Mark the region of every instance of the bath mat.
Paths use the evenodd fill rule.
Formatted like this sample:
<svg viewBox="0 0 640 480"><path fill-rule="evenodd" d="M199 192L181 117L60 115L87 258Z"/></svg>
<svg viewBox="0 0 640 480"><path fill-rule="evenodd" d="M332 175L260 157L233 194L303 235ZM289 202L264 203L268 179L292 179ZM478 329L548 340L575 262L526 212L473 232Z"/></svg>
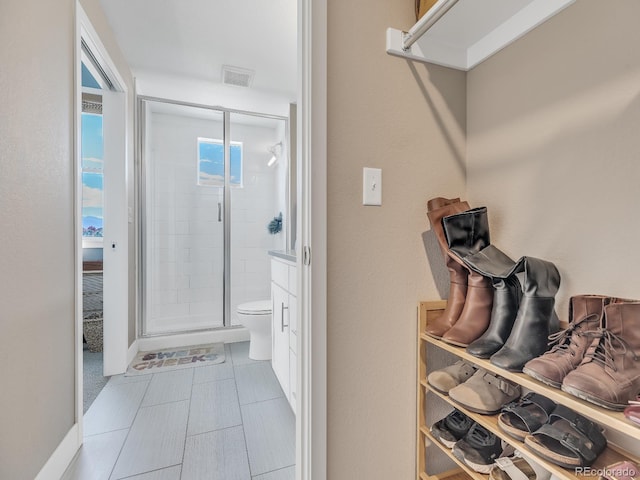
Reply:
<svg viewBox="0 0 640 480"><path fill-rule="evenodd" d="M212 365L225 362L224 343L214 343L208 344L184 347L180 347L143 352L139 352L131 363L124 376L143 375L153 373L157 373L180 369Z"/></svg>

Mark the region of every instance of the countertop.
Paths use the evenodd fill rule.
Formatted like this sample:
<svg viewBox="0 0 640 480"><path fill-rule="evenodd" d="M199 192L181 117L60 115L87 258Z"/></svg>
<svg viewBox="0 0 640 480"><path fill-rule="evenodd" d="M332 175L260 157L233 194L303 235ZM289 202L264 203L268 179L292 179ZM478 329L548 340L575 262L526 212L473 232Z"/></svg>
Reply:
<svg viewBox="0 0 640 480"><path fill-rule="evenodd" d="M271 256L276 257L292 262L296 263L296 252L293 250L269 250L268 253Z"/></svg>

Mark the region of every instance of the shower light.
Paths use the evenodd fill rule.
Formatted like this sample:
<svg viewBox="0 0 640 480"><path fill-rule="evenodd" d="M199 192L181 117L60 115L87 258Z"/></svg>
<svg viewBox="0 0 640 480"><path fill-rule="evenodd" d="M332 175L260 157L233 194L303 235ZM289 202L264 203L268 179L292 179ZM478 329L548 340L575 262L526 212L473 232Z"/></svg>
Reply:
<svg viewBox="0 0 640 480"><path fill-rule="evenodd" d="M267 149L271 156L267 164L268 168L272 166L276 163L278 159L279 153L277 149L282 147L282 142L278 142L272 146Z"/></svg>

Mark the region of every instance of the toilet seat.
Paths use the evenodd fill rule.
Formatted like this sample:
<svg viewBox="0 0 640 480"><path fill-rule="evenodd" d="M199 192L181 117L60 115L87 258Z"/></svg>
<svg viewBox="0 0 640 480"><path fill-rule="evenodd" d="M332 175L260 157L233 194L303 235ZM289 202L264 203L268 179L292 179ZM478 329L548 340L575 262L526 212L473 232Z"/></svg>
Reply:
<svg viewBox="0 0 640 480"><path fill-rule="evenodd" d="M272 312L271 300L261 300L259 301L248 302L238 305L237 310L236 310L238 314L249 315L264 315L273 313Z"/></svg>

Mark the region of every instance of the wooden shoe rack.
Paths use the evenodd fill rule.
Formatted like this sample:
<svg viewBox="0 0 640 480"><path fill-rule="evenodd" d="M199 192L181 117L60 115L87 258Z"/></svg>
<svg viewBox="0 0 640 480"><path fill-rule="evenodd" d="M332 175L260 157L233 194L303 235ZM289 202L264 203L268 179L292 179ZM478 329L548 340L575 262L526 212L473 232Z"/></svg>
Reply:
<svg viewBox="0 0 640 480"><path fill-rule="evenodd" d="M450 450L433 438L426 417L428 393L442 401L456 408L512 446L529 456L561 480L575 480L585 478L594 480L598 477L575 474L573 470L566 469L549 462L531 453L523 443L508 436L498 426L497 415L482 415L470 411L452 401L449 397L441 394L428 385L427 376L430 371L427 364L427 349L439 348L471 363L519 384L524 389L534 391L587 417L606 428L608 432L613 430L640 442L640 429L624 417L623 413L607 410L583 401L562 391L543 384L524 374L506 371L491 364L489 360L485 360L469 355L464 348L453 346L425 334L426 325L439 316L446 305L446 301L419 302L418 311L417 354L417 427L416 480L441 480L445 478L452 479L454 475L460 480L462 475L475 480L488 480L488 475L480 474L472 470L453 456ZM428 475L426 468L426 448L440 449L458 465L460 469L437 475ZM590 469L600 469L622 460L630 460L638 462L637 458L611 444L603 451Z"/></svg>

